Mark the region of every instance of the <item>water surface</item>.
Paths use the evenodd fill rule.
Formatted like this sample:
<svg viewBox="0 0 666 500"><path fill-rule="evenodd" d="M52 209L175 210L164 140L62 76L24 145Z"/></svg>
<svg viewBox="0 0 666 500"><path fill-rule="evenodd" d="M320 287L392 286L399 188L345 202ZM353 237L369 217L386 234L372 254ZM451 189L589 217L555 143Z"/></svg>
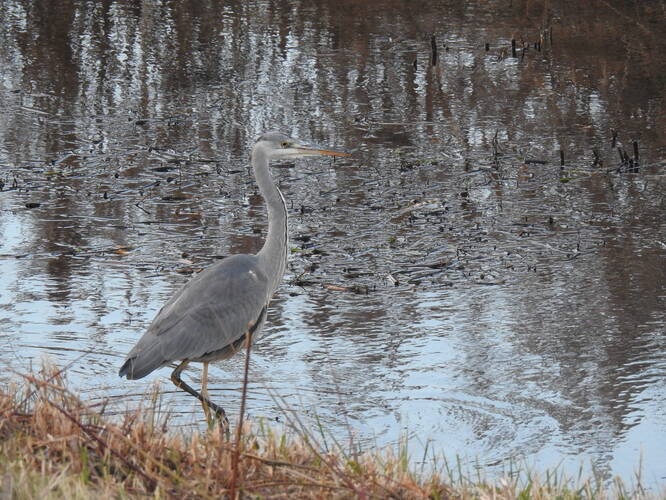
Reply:
<svg viewBox="0 0 666 500"><path fill-rule="evenodd" d="M251 418L320 420L341 442L392 444L408 435L416 463L426 451L499 473L509 459L526 461L538 470L558 466L574 474L582 463L607 478L617 473L629 483L641 462L644 483L656 488L666 479L666 259L665 191L666 141L665 8L656 2L585 2L545 8L543 2L320 2L68 3L54 12L49 3L6 0L0 3L0 239L0 349L6 365L21 372L46 357L67 368L71 385L92 400L113 397L115 412L137 406L153 383L159 381L179 425L202 424L202 412L189 396L171 388L166 367L137 382L117 379L118 366L161 306L196 270L232 253L258 251L266 229L265 210L248 166L249 150L257 134L270 128L354 152L352 161L307 160L273 171L288 201L291 224L291 256L285 281L273 302L265 334L253 353L249 408ZM212 395L233 415L237 414L243 359L238 356L211 369ZM198 383L198 367L188 373Z"/></svg>

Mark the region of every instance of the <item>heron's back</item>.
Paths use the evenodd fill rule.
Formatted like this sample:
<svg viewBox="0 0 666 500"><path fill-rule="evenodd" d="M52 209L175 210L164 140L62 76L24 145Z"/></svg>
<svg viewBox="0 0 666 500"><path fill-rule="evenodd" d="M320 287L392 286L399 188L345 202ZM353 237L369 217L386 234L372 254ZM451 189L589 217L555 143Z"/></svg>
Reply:
<svg viewBox="0 0 666 500"><path fill-rule="evenodd" d="M267 276L256 256L242 254L229 257L201 272L181 288L158 313L146 332L129 354L118 374L129 379L140 379L154 370L171 362L185 359L194 361L220 359L229 354L226 348L235 344L250 329L260 327L262 313L272 294ZM212 353L220 353L218 358Z"/></svg>

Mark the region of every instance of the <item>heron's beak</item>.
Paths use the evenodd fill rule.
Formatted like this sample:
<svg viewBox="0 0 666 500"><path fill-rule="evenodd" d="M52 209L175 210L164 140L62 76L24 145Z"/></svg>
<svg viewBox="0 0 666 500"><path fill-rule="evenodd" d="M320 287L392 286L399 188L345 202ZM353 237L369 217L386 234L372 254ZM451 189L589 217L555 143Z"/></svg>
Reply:
<svg viewBox="0 0 666 500"><path fill-rule="evenodd" d="M295 148L299 153L299 155L308 156L316 156L321 155L337 157L348 157L353 156L349 153L321 148L317 146L299 145L295 146Z"/></svg>

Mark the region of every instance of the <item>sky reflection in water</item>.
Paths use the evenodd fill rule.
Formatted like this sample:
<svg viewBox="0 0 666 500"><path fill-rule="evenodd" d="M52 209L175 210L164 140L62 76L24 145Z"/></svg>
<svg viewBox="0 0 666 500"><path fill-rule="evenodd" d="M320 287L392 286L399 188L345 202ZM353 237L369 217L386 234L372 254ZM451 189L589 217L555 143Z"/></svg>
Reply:
<svg viewBox="0 0 666 500"><path fill-rule="evenodd" d="M360 442L395 443L407 432L418 457L424 448L492 466L517 455L540 468L560 464L571 472L591 460L602 473L619 473L629 481L642 456L645 480L652 485L666 478L666 409L664 165L666 138L664 41L655 36L665 17L656 5L616 12L583 2L564 11L544 9L540 2L448 2L418 6L388 1L367 6L357 2L242 2L182 4L68 4L56 16L29 2L7 0L0 5L0 106L0 315L2 360L18 371L46 356L68 369L73 385L91 399L118 395L117 410L138 404L153 381L161 381L181 424L202 421L201 409L187 396L170 388L165 368L138 382L119 381L116 374L123 357L164 302L190 277L187 272L231 253L257 251L265 231L265 211L247 166L249 148L259 131L276 128L316 142L356 150L353 162L308 161L274 171L290 204L292 257L285 283L274 302L264 337L253 355L249 410L252 418L287 418L272 393L308 420L317 415L333 433L345 440L350 427ZM243 359L217 364L211 374L212 395L235 415ZM619 148L633 158L633 140L639 145L640 167L635 173L620 163ZM354 287L357 293L325 289L326 284ZM432 66L431 34L438 45L437 65ZM511 37L519 41L516 57L511 54Z"/></svg>

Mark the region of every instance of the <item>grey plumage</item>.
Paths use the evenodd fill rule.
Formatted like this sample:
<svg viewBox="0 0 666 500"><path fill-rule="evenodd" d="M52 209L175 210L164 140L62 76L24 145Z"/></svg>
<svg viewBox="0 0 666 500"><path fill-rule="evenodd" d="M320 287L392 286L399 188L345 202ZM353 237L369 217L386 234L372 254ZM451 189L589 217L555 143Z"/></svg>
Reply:
<svg viewBox="0 0 666 500"><path fill-rule="evenodd" d="M129 379L140 379L154 370L175 360L184 359L197 362L228 358L221 349L227 348L243 337L245 333L259 318L262 310L266 305L265 291L268 285L268 276L259 268L257 256L240 254L229 257L201 272L180 289L161 309L144 335L130 352L119 373Z"/></svg>
<svg viewBox="0 0 666 500"><path fill-rule="evenodd" d="M348 154L304 145L278 132L268 132L260 137L253 147L251 160L256 181L267 205L269 226L267 238L261 250L255 255L240 254L229 257L201 272L180 289L160 310L148 329L128 355L118 374L132 380L142 378L160 367L176 361L181 361L172 373L171 378L175 385L200 399L207 415L211 407L216 413L217 417L227 422L224 410L210 401L206 391L208 362L225 359L237 352L246 341L254 344L263 325L268 305L281 280L286 266L287 248L287 214L284 198L272 180L268 167L271 159L326 155L333 156L349 156ZM195 391L179 377L189 362L204 362L201 392Z"/></svg>

